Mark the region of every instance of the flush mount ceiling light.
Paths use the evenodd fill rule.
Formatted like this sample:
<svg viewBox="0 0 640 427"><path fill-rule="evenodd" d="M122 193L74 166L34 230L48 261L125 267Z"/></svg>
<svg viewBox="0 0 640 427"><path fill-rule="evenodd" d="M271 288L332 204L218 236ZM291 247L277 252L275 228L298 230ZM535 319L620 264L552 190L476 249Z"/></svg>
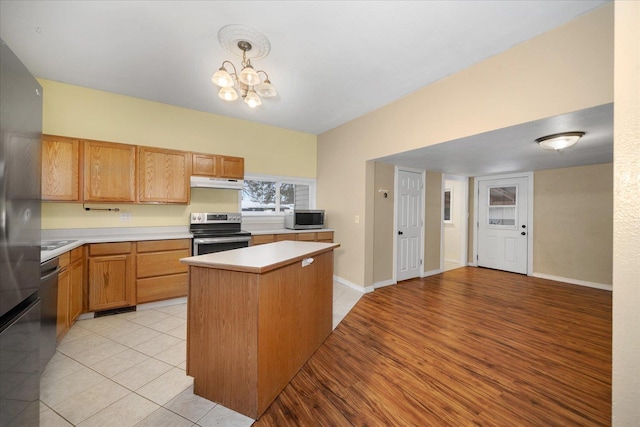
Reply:
<svg viewBox="0 0 640 427"><path fill-rule="evenodd" d="M556 151L560 151L573 145L577 143L580 138L586 133L582 132L566 132L564 133L554 134L539 138L535 140L543 149L547 150Z"/></svg>
<svg viewBox="0 0 640 427"><path fill-rule="evenodd" d="M212 82L220 88L218 96L225 101L235 101L241 96L243 100L250 108L254 108L262 104L262 98L276 97L277 93L266 72L262 70L256 71L251 63L251 59L257 60L266 57L270 51L270 44L267 38L257 30L241 25L229 25L222 28L218 34L219 43L229 52L242 58L239 74L233 63L229 61L223 61L221 68L212 75ZM233 72L229 73L225 66L229 65ZM261 77L260 73L264 74L264 81Z"/></svg>

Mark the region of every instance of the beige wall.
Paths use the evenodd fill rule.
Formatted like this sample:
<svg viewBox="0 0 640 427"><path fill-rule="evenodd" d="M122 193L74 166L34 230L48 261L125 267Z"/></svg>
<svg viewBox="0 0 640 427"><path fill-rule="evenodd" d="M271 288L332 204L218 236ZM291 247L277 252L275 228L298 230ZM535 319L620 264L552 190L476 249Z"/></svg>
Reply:
<svg viewBox="0 0 640 427"><path fill-rule="evenodd" d="M367 182L366 162L384 156L543 118L612 102L613 96L613 5L609 4L560 27L428 86L404 98L318 136L318 204L332 213L329 226L336 229L336 240L342 244L341 252L336 252L335 274L359 286L371 286L374 255L369 256L365 244L373 238L364 233L374 231L352 221L355 215L373 222L373 205L366 205L367 191L374 190L373 181Z"/></svg>
<svg viewBox="0 0 640 427"><path fill-rule="evenodd" d="M534 233L533 240L534 274L538 273L600 284L610 285L612 281L613 209L613 164L608 164L538 171L534 172Z"/></svg>
<svg viewBox="0 0 640 427"><path fill-rule="evenodd" d="M427 171L425 179L425 230L424 245L425 249L424 258L424 272L431 272L440 270L441 266L441 243L442 221L442 183L443 178L442 173Z"/></svg>
<svg viewBox="0 0 640 427"><path fill-rule="evenodd" d="M615 78L614 131L614 203L613 236L613 374L612 388L614 427L640 426L640 142L640 1L615 1Z"/></svg>
<svg viewBox="0 0 640 427"><path fill-rule="evenodd" d="M465 242L468 216L465 204L467 195L466 187L468 184L466 179L462 181L454 179L444 179L444 190L450 189L452 191L451 198L451 223L443 223L443 260L461 265L466 265L466 259L462 253L462 249ZM444 205L443 207L443 215L444 213Z"/></svg>
<svg viewBox="0 0 640 427"><path fill-rule="evenodd" d="M221 154L244 157L246 173L292 176L308 178L316 178L316 136L168 105L40 79L44 89L43 132L50 134L200 152ZM43 228L74 228L187 225L189 211L238 211L238 190L199 190L193 191L191 205L110 205L132 214L132 222L120 222L118 213L85 212L80 204L64 203L43 203Z"/></svg>
<svg viewBox="0 0 640 427"><path fill-rule="evenodd" d="M389 284L394 277L393 252L395 235L393 235L394 225L394 205L396 201L394 188L395 182L395 166L388 164L377 162L375 163L374 192L374 247L373 280L373 284ZM388 195L386 199L380 190L388 190Z"/></svg>

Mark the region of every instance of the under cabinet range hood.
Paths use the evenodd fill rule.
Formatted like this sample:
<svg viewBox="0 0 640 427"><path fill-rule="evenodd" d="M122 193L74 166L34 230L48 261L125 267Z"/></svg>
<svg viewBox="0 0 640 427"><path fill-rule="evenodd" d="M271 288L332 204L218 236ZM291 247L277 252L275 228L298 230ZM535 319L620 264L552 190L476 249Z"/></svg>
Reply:
<svg viewBox="0 0 640 427"><path fill-rule="evenodd" d="M225 189L242 190L243 188L244 181L240 179L220 178L215 178L199 176L190 176L190 186L193 188L208 188Z"/></svg>

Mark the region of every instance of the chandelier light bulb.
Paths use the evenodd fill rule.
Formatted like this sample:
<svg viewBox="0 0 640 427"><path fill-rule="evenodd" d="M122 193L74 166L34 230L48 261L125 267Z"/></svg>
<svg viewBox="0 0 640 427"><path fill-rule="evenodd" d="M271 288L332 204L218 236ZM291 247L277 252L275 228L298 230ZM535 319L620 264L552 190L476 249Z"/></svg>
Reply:
<svg viewBox="0 0 640 427"><path fill-rule="evenodd" d="M261 99L256 92L252 89L248 91L248 92L244 99L244 101L250 108L254 108L261 105L262 103Z"/></svg>
<svg viewBox="0 0 640 427"><path fill-rule="evenodd" d="M238 99L238 94L236 90L232 87L222 87L218 93L218 96L225 101L234 101Z"/></svg>
<svg viewBox="0 0 640 427"><path fill-rule="evenodd" d="M220 87L229 87L233 86L234 82L231 76L224 67L222 67L212 75L212 82Z"/></svg>
<svg viewBox="0 0 640 427"><path fill-rule="evenodd" d="M238 77L241 82L249 86L254 86L260 83L260 78L257 72L253 68L250 64L247 64L245 68L243 68Z"/></svg>
<svg viewBox="0 0 640 427"><path fill-rule="evenodd" d="M261 96L267 98L274 97L278 94L275 88L267 78L263 83L259 84L256 88L257 93Z"/></svg>

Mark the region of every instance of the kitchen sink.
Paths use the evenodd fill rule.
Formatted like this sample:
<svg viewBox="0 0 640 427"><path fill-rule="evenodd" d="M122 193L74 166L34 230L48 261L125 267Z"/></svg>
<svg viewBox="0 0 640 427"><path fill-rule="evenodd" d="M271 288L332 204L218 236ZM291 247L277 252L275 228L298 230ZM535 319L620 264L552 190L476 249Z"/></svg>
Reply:
<svg viewBox="0 0 640 427"><path fill-rule="evenodd" d="M73 243L77 241L78 240L59 240L55 241L45 241L41 242L41 251L50 251L58 249L62 247Z"/></svg>

